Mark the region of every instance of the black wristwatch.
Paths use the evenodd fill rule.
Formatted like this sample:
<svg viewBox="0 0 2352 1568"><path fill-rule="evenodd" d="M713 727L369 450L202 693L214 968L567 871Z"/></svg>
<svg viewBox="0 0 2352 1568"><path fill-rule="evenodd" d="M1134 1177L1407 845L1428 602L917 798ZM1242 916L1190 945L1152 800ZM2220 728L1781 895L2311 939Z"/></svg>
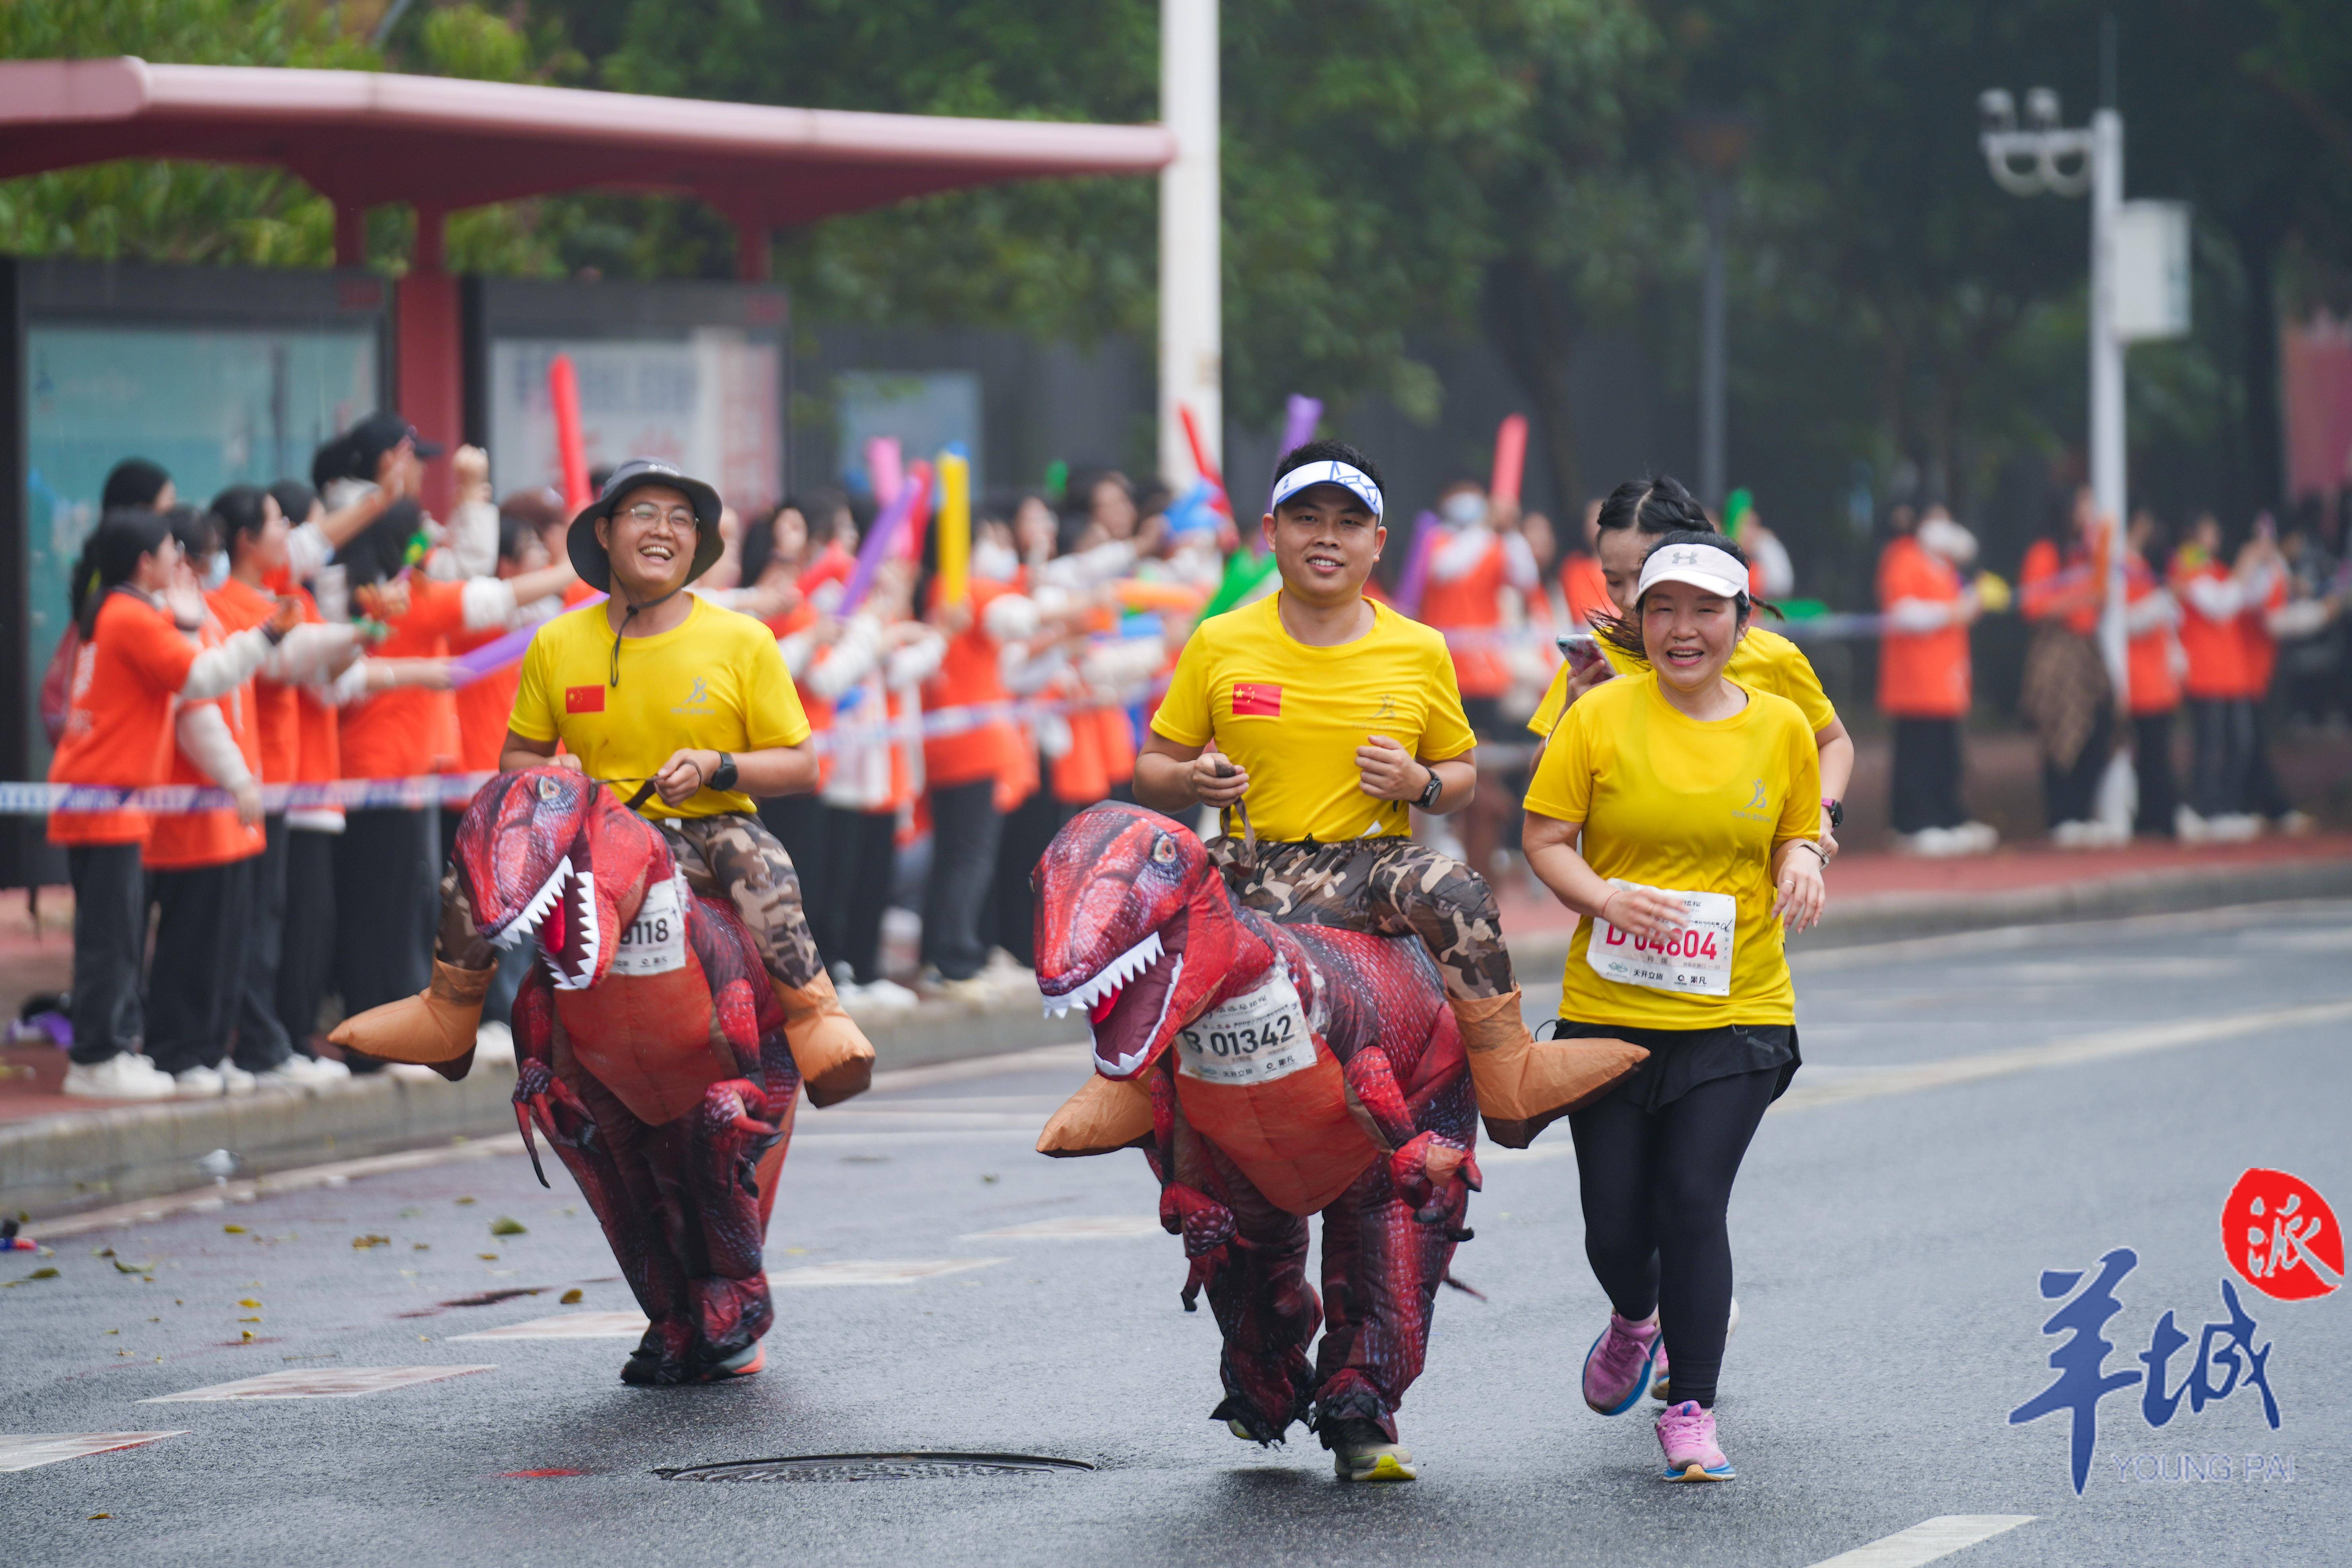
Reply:
<svg viewBox="0 0 2352 1568"><path fill-rule="evenodd" d="M1823 797L1821 803L1822 809L1827 814L1832 831L1843 827L1844 814L1842 799Z"/></svg>
<svg viewBox="0 0 2352 1568"><path fill-rule="evenodd" d="M723 793L734 790L739 782L739 770L730 753L719 751L718 766L707 782L707 787L717 792Z"/></svg>
<svg viewBox="0 0 2352 1568"><path fill-rule="evenodd" d="M1444 786L1442 778L1433 768L1428 768L1429 781L1414 804L1421 809L1426 811L1432 810L1442 795Z"/></svg>

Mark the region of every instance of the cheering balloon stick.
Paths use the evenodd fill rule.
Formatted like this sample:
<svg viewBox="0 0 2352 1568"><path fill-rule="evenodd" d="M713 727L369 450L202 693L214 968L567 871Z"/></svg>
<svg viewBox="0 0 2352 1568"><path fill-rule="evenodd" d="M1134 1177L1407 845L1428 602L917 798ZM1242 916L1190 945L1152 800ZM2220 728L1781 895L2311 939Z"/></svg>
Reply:
<svg viewBox="0 0 2352 1568"><path fill-rule="evenodd" d="M898 560L919 564L922 559L939 480L936 472L929 464L919 460L908 468L906 485L911 495L907 523L898 548L892 552Z"/></svg>
<svg viewBox="0 0 2352 1568"><path fill-rule="evenodd" d="M555 426L557 446L566 510L576 514L593 500L585 455L575 369L568 354L557 354L551 359L548 371L551 407Z"/></svg>
<svg viewBox="0 0 2352 1568"><path fill-rule="evenodd" d="M1441 524L1436 513L1425 510L1416 516L1413 535L1407 564L1399 580L1395 596L1396 607L1409 617L1417 616L1425 589L1430 563Z"/></svg>
<svg viewBox="0 0 2352 1568"><path fill-rule="evenodd" d="M895 437L877 437L868 439L866 445L866 466L870 484L877 505L887 509L898 497L905 484L900 444Z"/></svg>
<svg viewBox="0 0 2352 1568"><path fill-rule="evenodd" d="M876 521L873 528L862 544L856 565L845 587L842 599L835 613L844 618L854 613L870 588L874 578L915 508L926 500L930 474L927 464L916 464L898 497Z"/></svg>
<svg viewBox="0 0 2352 1568"><path fill-rule="evenodd" d="M1497 503L1507 501L1515 507L1519 503L1528 430L1528 422L1524 416L1515 413L1505 417L1498 427L1489 493L1491 500Z"/></svg>
<svg viewBox="0 0 2352 1568"><path fill-rule="evenodd" d="M969 460L961 455L950 450L940 455L936 469L940 489L938 564L941 601L949 605L962 605L969 593L971 528Z"/></svg>
<svg viewBox="0 0 2352 1568"><path fill-rule="evenodd" d="M1220 469L1209 454L1196 417L1188 405L1179 404L1178 412L1198 474L1215 487L1218 493L1213 504L1218 510L1229 518L1234 515L1226 485Z"/></svg>

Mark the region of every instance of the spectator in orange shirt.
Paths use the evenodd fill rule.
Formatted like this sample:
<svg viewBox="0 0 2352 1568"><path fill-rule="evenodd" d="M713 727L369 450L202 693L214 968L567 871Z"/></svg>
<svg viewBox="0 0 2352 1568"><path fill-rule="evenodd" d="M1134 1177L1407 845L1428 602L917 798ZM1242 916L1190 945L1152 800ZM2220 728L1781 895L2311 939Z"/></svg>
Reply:
<svg viewBox="0 0 2352 1568"><path fill-rule="evenodd" d="M2224 558L2221 528L2210 512L2200 514L2173 559L2168 579L2183 610L2179 637L2188 662L2184 686L2190 717L2192 752L2190 803L2195 819L2183 818L2187 837L2240 840L2258 834L2261 823L2247 810L2246 784L2254 744L2246 640L2238 623L2261 587L2244 573L2252 559L2242 553L2237 571Z"/></svg>
<svg viewBox="0 0 2352 1568"><path fill-rule="evenodd" d="M290 837L286 812L279 808L264 815L264 850L252 863L242 975L235 990L233 1074L215 1063L231 1088L247 1073L265 1085L308 1085L347 1077L341 1065L321 1063L301 1049L283 1024L277 1000L283 958ZM246 693L259 780L266 786L290 785L302 776L303 684L336 677L361 657L359 628L321 625L314 605L303 597L303 619L268 656ZM289 563L290 524L274 493L253 486L233 486L214 499L209 515L229 558L227 576L205 599L223 627L232 633L265 624L280 602L268 584L284 580ZM318 912L297 905L297 921L318 919Z"/></svg>
<svg viewBox="0 0 2352 1568"><path fill-rule="evenodd" d="M205 701L241 686L295 623L295 608L282 605L265 625L202 651L180 629L161 599L180 565L180 548L164 517L149 509L120 509L103 517L86 556L92 576L75 582L72 608L80 630L68 718L48 770L52 783L137 789L163 783L173 750L172 709L175 697ZM177 1087L140 1051L146 1022L138 993L147 935L145 883L140 858L151 821L142 811L53 812L48 837L66 847L76 899L72 987L74 1037L65 1091L97 1099L149 1100L171 1096Z"/></svg>
<svg viewBox="0 0 2352 1568"><path fill-rule="evenodd" d="M1964 583L1958 569L1975 555L1975 539L1938 504L1920 522L1908 506L1896 506L1888 516L1892 536L1882 552L1877 572L1877 599L1885 623L1880 647L1879 704L1893 721L1892 822L1895 831L1913 852L1933 856L1984 852L1998 837L1988 826L1969 821L1960 801L1965 723L1972 700L1969 628L1979 614L1976 588Z"/></svg>
<svg viewBox="0 0 2352 1568"><path fill-rule="evenodd" d="M173 713L173 740L165 783L223 789L235 797L235 807L158 814L142 853L158 917L145 1002L150 1053L158 1069L173 1076L183 1093L214 1096L253 1089L254 1075L229 1060L230 1036L242 987L256 866L264 847L258 737L253 721L253 688L249 678L216 698L197 701L184 696ZM220 647L230 635L201 591L218 544L212 522L191 509L174 510L171 525L181 552L164 596L183 631L201 651Z"/></svg>

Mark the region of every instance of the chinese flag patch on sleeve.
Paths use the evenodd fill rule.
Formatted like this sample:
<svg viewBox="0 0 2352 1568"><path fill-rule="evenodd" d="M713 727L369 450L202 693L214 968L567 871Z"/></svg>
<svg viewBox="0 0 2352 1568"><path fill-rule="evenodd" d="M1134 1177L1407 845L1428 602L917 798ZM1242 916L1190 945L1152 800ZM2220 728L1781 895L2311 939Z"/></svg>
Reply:
<svg viewBox="0 0 2352 1568"><path fill-rule="evenodd" d="M600 713L604 710L605 689L601 685L566 687L564 696L566 714Z"/></svg>
<svg viewBox="0 0 2352 1568"><path fill-rule="evenodd" d="M1236 681L1233 692L1232 710L1234 717L1258 717L1279 718L1281 710L1282 689L1279 685Z"/></svg>

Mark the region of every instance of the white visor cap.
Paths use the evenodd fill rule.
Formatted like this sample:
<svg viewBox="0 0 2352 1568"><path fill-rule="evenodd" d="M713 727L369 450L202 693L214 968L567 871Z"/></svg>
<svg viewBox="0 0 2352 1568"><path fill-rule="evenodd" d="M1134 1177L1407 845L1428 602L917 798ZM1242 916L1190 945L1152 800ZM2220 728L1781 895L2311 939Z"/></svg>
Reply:
<svg viewBox="0 0 2352 1568"><path fill-rule="evenodd" d="M1381 488L1360 469L1342 461L1331 460L1306 464L1281 476L1275 485L1268 505L1269 510L1277 508L1286 500L1308 489L1324 484L1337 485L1351 493L1363 502L1376 520L1383 516L1383 501Z"/></svg>
<svg viewBox="0 0 2352 1568"><path fill-rule="evenodd" d="M1728 599L1748 594L1748 568L1727 551L1712 545L1685 543L1661 546L1653 550L1644 562L1636 589L1636 602L1659 582L1681 582Z"/></svg>

